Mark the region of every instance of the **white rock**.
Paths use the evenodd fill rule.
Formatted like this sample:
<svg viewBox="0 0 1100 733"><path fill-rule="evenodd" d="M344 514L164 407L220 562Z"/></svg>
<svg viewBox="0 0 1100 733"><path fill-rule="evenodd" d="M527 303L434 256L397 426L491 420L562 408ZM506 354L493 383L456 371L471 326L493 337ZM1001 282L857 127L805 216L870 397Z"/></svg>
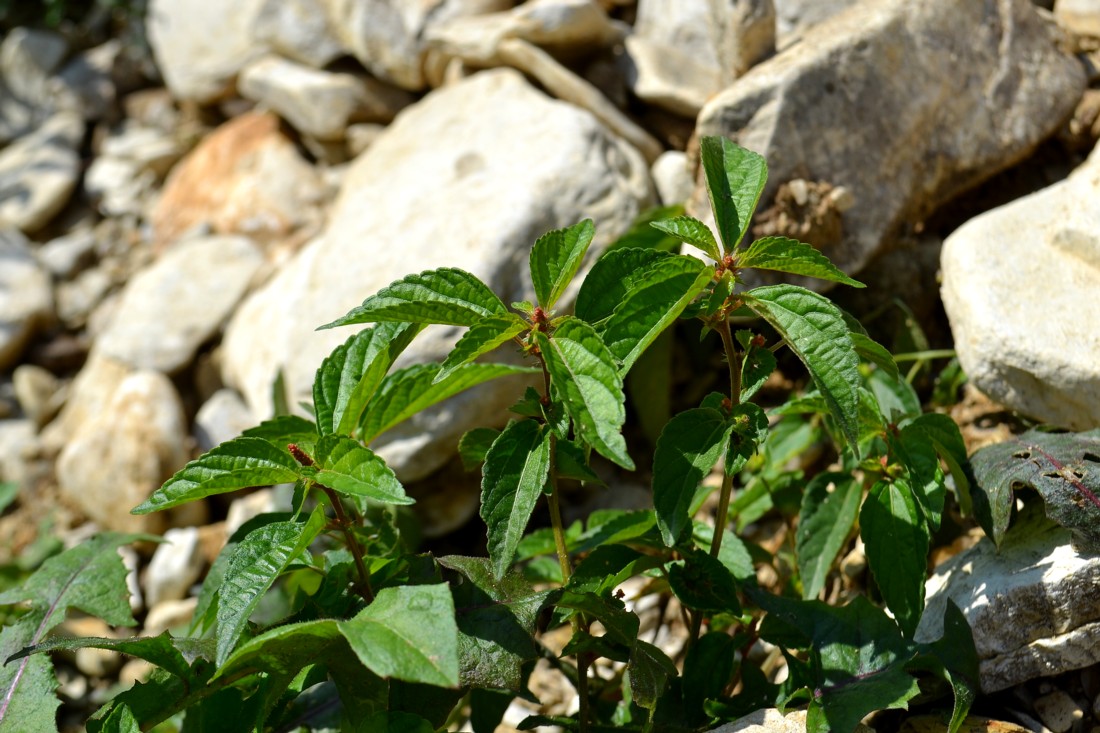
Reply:
<svg viewBox="0 0 1100 733"><path fill-rule="evenodd" d="M661 204L668 205L683 203L689 199L693 191L695 183L688 166L688 159L686 154L680 151L666 151L652 164L651 173Z"/></svg>
<svg viewBox="0 0 1100 733"><path fill-rule="evenodd" d="M1077 430L1100 426L1100 366L1095 357L1100 351L1100 334L1093 325L1100 319L1100 304L1094 295L1100 291L1100 209L1096 204L1100 191L1100 149L1065 181L986 213L966 223L945 240L941 256L943 280L941 293L950 322L960 362L973 384L995 400L1041 420Z"/></svg>
<svg viewBox="0 0 1100 733"><path fill-rule="evenodd" d="M0 371L16 363L24 348L36 331L53 316L53 298L49 274L36 262L25 237L17 231L0 229Z"/></svg>
<svg viewBox="0 0 1100 733"><path fill-rule="evenodd" d="M345 53L329 17L314 0L264 0L256 18L253 30L254 38L284 56L316 68L321 68Z"/></svg>
<svg viewBox="0 0 1100 733"><path fill-rule="evenodd" d="M14 226L26 232L37 231L50 221L68 201L77 181L80 161L77 151L83 137L84 123L76 114L69 112L54 115L39 127L0 151L0 219L0 227Z"/></svg>
<svg viewBox="0 0 1100 733"><path fill-rule="evenodd" d="M21 364L15 368L12 376L16 396L24 415L37 423L47 409L50 402L61 386L60 380L48 370L33 364Z"/></svg>
<svg viewBox="0 0 1100 733"><path fill-rule="evenodd" d="M118 361L93 352L72 383L68 400L58 417L45 427L42 433L43 446L48 453L57 454L83 425L103 413L121 383L132 373L133 369Z"/></svg>
<svg viewBox="0 0 1100 733"><path fill-rule="evenodd" d="M777 48L784 49L796 42L809 29L815 25L859 2L859 0L775 0Z"/></svg>
<svg viewBox="0 0 1100 733"><path fill-rule="evenodd" d="M785 715L776 709L772 708L758 711L737 720L712 729L710 733L803 733L807 730L806 719L807 711L795 711ZM871 729L860 723L854 733L870 733Z"/></svg>
<svg viewBox="0 0 1100 733"><path fill-rule="evenodd" d="M60 283L57 287L56 295L58 319L68 328L75 329L83 327L87 324L92 313L107 297L115 282L102 266L79 273L74 279Z"/></svg>
<svg viewBox="0 0 1100 733"><path fill-rule="evenodd" d="M261 489L242 497L233 500L228 510L225 522L225 534L227 538L233 536L246 522L262 514L284 510L289 508L280 504L275 491L271 489Z"/></svg>
<svg viewBox="0 0 1100 733"><path fill-rule="evenodd" d="M1056 0L1054 7L1054 14L1059 23L1077 35L1095 37L1100 36L1100 3L1095 0Z"/></svg>
<svg viewBox="0 0 1100 733"><path fill-rule="evenodd" d="M23 98L32 98L42 93L42 84L57 68L68 52L68 44L62 36L51 31L19 27L11 30L0 44L0 70L11 92Z"/></svg>
<svg viewBox="0 0 1100 733"><path fill-rule="evenodd" d="M96 244L95 232L88 228L79 228L60 237L51 240L37 249L37 255L40 262L55 276L59 278L69 278L83 265L91 260Z"/></svg>
<svg viewBox="0 0 1100 733"><path fill-rule="evenodd" d="M343 139L348 123L365 121L388 122L402 108L413 102L410 93L383 84L371 78L317 70L274 56L267 56L249 65L242 73L239 82L240 94L263 104L280 115L299 131L322 140Z"/></svg>
<svg viewBox="0 0 1100 733"><path fill-rule="evenodd" d="M239 394L235 390L224 388L218 390L201 406L196 414L194 424L194 435L199 452L205 452L222 443L237 437L245 430L255 426L257 422Z"/></svg>
<svg viewBox="0 0 1100 733"><path fill-rule="evenodd" d="M196 527L168 529L164 535L164 542L158 545L144 575L145 598L150 607L155 607L166 601L175 601L185 598L196 581L200 578L204 563L200 550L199 533Z"/></svg>
<svg viewBox="0 0 1100 733"><path fill-rule="evenodd" d="M184 627L190 623L197 605L198 598L193 596L182 600L166 601L150 608L145 620L142 636L156 636L167 630Z"/></svg>
<svg viewBox="0 0 1100 733"><path fill-rule="evenodd" d="M1080 726L1084 716L1084 710L1069 694L1062 690L1056 690L1035 700L1034 708L1044 725L1054 733L1067 733L1075 724Z"/></svg>
<svg viewBox="0 0 1100 733"><path fill-rule="evenodd" d="M487 282L507 303L531 297L525 270L515 263L526 261L531 244L548 229L570 225L588 216L595 219L598 237L594 252L626 230L637 213L652 200L647 167L637 152L609 134L591 115L537 93L516 71L481 72L467 80L436 91L405 111L367 151L352 162L326 232L281 269L277 276L239 308L225 333L223 372L227 384L239 389L258 418L270 415L270 385L281 366L293 405L310 397L314 373L322 358L352 333L351 328L316 332L317 326L337 318L378 289L411 272L442 266L462 266ZM400 436L385 438L387 458L406 479L422 476L442 464L465 428L500 418L513 394L504 382L498 390L469 394L439 411L409 423ZM457 334L454 329L438 329L421 336L404 363L442 358Z"/></svg>
<svg viewBox="0 0 1100 733"><path fill-rule="evenodd" d="M711 97L724 87L723 75L718 67L704 64L690 52L652 42L643 36L635 35L626 39L624 60L626 81L634 95L646 102L686 117L694 117Z"/></svg>
<svg viewBox="0 0 1100 733"><path fill-rule="evenodd" d="M199 347L217 332L246 291L263 261L262 253L248 238L236 236L212 236L180 241L151 265L133 276L122 292L121 300L109 325L96 341L94 348L111 357L136 368L175 373L190 363Z"/></svg>
<svg viewBox="0 0 1100 733"><path fill-rule="evenodd" d="M57 81L67 92L62 96L65 101L75 104L74 109L87 121L95 121L104 118L112 108L116 97L116 88L112 76L112 71L123 52L123 44L117 39L112 39L103 44L79 54L62 68L58 75Z"/></svg>
<svg viewBox="0 0 1100 733"><path fill-rule="evenodd" d="M128 160L107 156L99 156L93 161L84 178L84 187L87 193L97 201L97 208L106 216L140 215L143 210L145 197L151 192L156 182L156 175L149 171L142 171L138 164Z"/></svg>
<svg viewBox="0 0 1100 733"><path fill-rule="evenodd" d="M139 170L152 172L159 177L164 176L185 152L184 147L176 137L157 128L143 125L128 120L110 134L103 142L100 156L122 159L135 163Z"/></svg>
<svg viewBox="0 0 1100 733"><path fill-rule="evenodd" d="M131 546L124 545L117 548L127 572L126 583L130 596L129 603L132 613L138 613L145 608L144 598L138 576L139 560L137 553Z"/></svg>
<svg viewBox="0 0 1100 733"><path fill-rule="evenodd" d="M264 45L255 42L253 31L266 0L242 0L228 4L214 0L151 0L147 12L146 32L159 69L168 87L177 98L206 103L215 100L228 92L237 73L250 61L265 53Z"/></svg>
<svg viewBox="0 0 1100 733"><path fill-rule="evenodd" d="M33 420L25 419L0 419L0 481L14 482L27 490L31 488L29 480L32 474L26 457L27 453L34 451L38 444L36 427Z"/></svg>
<svg viewBox="0 0 1100 733"><path fill-rule="evenodd" d="M698 135L726 135L767 158L769 182L761 198L761 211L770 206L780 185L798 177L848 189L855 204L843 212L837 241L810 241L846 272L856 272L906 225L915 225L946 200L1027 156L1071 114L1086 82L1081 64L1058 47L1058 31L1026 0L1012 0L995 4L932 0L883 0L859 4L811 29L801 43L756 66L706 105L699 116ZM691 209L696 213L707 211L705 190L697 186ZM966 84L960 84L960 69L965 69Z"/></svg>
<svg viewBox="0 0 1100 733"><path fill-rule="evenodd" d="M60 490L65 497L104 529L123 531L139 531L156 526L162 519L154 515L136 516L129 513L130 509L142 502L188 460L185 420L179 398L171 382L159 372L141 371L124 378L102 410L81 425L59 455L56 469Z"/></svg>
<svg viewBox="0 0 1100 733"><path fill-rule="evenodd" d="M929 642L941 637L943 613L949 598L962 610L970 625L979 657L982 689L989 694L1040 676L1050 676L1100 662L1100 592L1100 557L1085 557L1072 550L1069 532L1061 527L1041 525L1037 528L1017 524L1007 536L998 553L988 538L940 565L926 585L926 608L915 637L918 642Z"/></svg>

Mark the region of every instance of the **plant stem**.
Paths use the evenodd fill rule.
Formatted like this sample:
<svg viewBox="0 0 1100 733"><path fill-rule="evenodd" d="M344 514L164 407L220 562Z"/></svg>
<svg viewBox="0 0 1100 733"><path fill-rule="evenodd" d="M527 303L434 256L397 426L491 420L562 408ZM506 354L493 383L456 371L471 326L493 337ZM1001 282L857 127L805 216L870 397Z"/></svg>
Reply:
<svg viewBox="0 0 1100 733"><path fill-rule="evenodd" d="M348 520L339 497L333 489L318 483L313 483L325 493L333 507L336 517L336 523L343 534L347 545L353 556L359 577L359 581L357 591L367 604L371 603L374 596L370 585L369 576L364 560L361 546L351 529L351 524Z"/></svg>

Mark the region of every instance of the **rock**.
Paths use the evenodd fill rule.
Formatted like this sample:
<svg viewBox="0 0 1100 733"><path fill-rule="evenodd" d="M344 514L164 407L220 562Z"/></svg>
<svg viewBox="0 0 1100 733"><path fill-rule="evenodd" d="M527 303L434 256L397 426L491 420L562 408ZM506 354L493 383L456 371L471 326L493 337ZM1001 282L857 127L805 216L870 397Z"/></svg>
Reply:
<svg viewBox="0 0 1100 733"><path fill-rule="evenodd" d="M348 152L351 157L356 157L367 149L385 130L385 126L377 123L356 123L348 126L344 133Z"/></svg>
<svg viewBox="0 0 1100 733"><path fill-rule="evenodd" d="M246 291L263 262L263 255L248 238L237 236L212 236L181 241L152 264L132 277L123 290L115 314L106 329L96 340L94 348L108 356L138 369L152 369L168 374L176 373L192 361L198 348L218 331Z"/></svg>
<svg viewBox="0 0 1100 733"><path fill-rule="evenodd" d="M314 371L331 349L348 338L352 329L314 330L340 316L378 289L411 272L442 266L461 266L486 281L507 303L531 297L525 271L514 263L526 261L531 244L547 230L593 217L598 232L593 254L622 233L652 198L646 165L636 151L613 136L589 114L545 97L512 70L483 72L432 93L404 112L366 152L351 162L341 195L334 205L327 230L282 267L278 275L237 309L223 341L223 374L226 384L241 391L257 419L270 416L270 385L282 367L291 405L310 397ZM405 480L422 477L446 461L464 429L500 419L514 394L505 382L464 396L384 439L386 457ZM431 329L415 342L402 363L442 358L457 335L454 329Z"/></svg>
<svg viewBox="0 0 1100 733"><path fill-rule="evenodd" d="M341 42L364 66L375 77L405 89L415 91L424 88L423 58L426 40L434 26L455 18L479 15L508 8L513 4L511 0L453 0L430 2L395 4L388 0L324 0L330 22Z"/></svg>
<svg viewBox="0 0 1100 733"><path fill-rule="evenodd" d="M158 128L126 121L103 141L100 157L109 157L133 162L139 170L152 172L158 179L166 175L185 152L184 146L176 137Z"/></svg>
<svg viewBox="0 0 1100 733"><path fill-rule="evenodd" d="M710 97L725 87L720 69L703 64L689 52L655 43L642 36L636 35L626 39L623 59L627 81L634 95L643 101L686 117L695 117Z"/></svg>
<svg viewBox="0 0 1100 733"><path fill-rule="evenodd" d="M115 282L102 266L80 273L76 278L59 284L57 288L57 315L62 324L71 329L81 328L86 325L92 313L107 297Z"/></svg>
<svg viewBox="0 0 1100 733"><path fill-rule="evenodd" d="M710 733L803 733L807 730L806 721L807 711L795 711L784 715L776 709L772 708L758 711L735 721L712 729ZM871 733L872 729L861 723L856 726L854 733Z"/></svg>
<svg viewBox="0 0 1100 733"><path fill-rule="evenodd" d="M191 588L200 577L203 567L203 558L199 551L199 531L194 527L168 529L164 535L164 542L158 546L145 572L144 581L145 597L150 607L155 607L165 601L176 601L187 597Z"/></svg>
<svg viewBox="0 0 1100 733"><path fill-rule="evenodd" d="M9 368L17 362L27 344L40 327L49 321L53 313L53 298L49 274L35 260L25 237L17 231L0 229L0 370Z"/></svg>
<svg viewBox="0 0 1100 733"><path fill-rule="evenodd" d="M923 221L933 209L960 192L1021 160L1068 118L1083 90L1084 74L1078 61L1058 48L1058 30L1045 21L1028 0L989 4L936 0L914 3L900 0L861 4L812 28L801 43L757 66L708 103L699 115L698 135L725 135L766 157L770 170L760 209L770 206L780 186L796 178L847 188L855 202L842 216L843 239L836 246L819 248L843 270L855 274L892 236ZM691 211L709 211L704 190L697 185Z"/></svg>
<svg viewBox="0 0 1100 733"><path fill-rule="evenodd" d="M0 44L0 146L32 131L56 110L60 90L51 81L50 76L68 51L67 43L58 34L48 31L19 27L11 30Z"/></svg>
<svg viewBox="0 0 1100 733"><path fill-rule="evenodd" d="M1054 16L1060 24L1075 34L1081 36L1100 37L1100 4L1095 0L1056 0L1054 7Z"/></svg>
<svg viewBox="0 0 1100 733"><path fill-rule="evenodd" d="M128 121L103 141L100 153L93 161L85 176L84 190L97 201L101 212L109 216L142 215L146 207L146 202L156 185L185 152L183 145L171 134Z"/></svg>
<svg viewBox="0 0 1100 733"><path fill-rule="evenodd" d="M1084 716L1084 710L1069 694L1061 690L1056 690L1035 700L1034 705L1035 712L1040 718L1045 726L1054 733L1066 733L1075 726L1080 726Z"/></svg>
<svg viewBox="0 0 1100 733"><path fill-rule="evenodd" d="M118 548L118 552L127 571L126 580L127 589L129 593L129 603L132 613L140 613L144 608L144 599L138 577L139 559L137 553L131 546L123 545Z"/></svg>
<svg viewBox="0 0 1100 733"><path fill-rule="evenodd" d="M222 443L237 437L247 429L254 427L257 423L247 405L235 390L224 388L214 393L199 409L195 417L194 426L194 435L199 452L205 452Z"/></svg>
<svg viewBox="0 0 1100 733"><path fill-rule="evenodd" d="M122 666L122 657L118 651L85 647L71 652L71 659L79 671L86 677L105 678L114 674ZM61 624L57 632L59 636L71 638L97 637L102 638L116 638L116 635L108 625L100 619L92 617L68 618Z"/></svg>
<svg viewBox="0 0 1100 733"><path fill-rule="evenodd" d="M812 27L856 4L860 0L774 0L776 19L776 27L777 47L782 50L787 48L797 41Z"/></svg>
<svg viewBox="0 0 1100 733"><path fill-rule="evenodd" d="M25 416L36 423L41 424L40 418L46 413L54 396L62 386L59 379L53 374L44 368L30 364L21 364L15 368L13 375L13 381L17 399Z"/></svg>
<svg viewBox="0 0 1100 733"><path fill-rule="evenodd" d="M39 127L0 151L0 227L14 226L26 232L37 231L50 221L68 201L77 181L80 164L78 150L84 131L83 121L73 112L55 114Z"/></svg>
<svg viewBox="0 0 1100 733"><path fill-rule="evenodd" d="M198 598L193 596L182 600L165 601L151 608L146 617L142 636L157 636L165 631L185 627L190 623L197 605Z"/></svg>
<svg viewBox="0 0 1100 733"><path fill-rule="evenodd" d="M36 451L38 445L36 424L31 419L2 419L0 423L0 481L8 481L16 483L23 487L30 488L30 478L34 472L29 464L28 454Z"/></svg>
<svg viewBox="0 0 1100 733"><path fill-rule="evenodd" d="M38 259L56 278L69 278L93 259L96 242L95 232L88 228L78 228L39 247L37 253Z"/></svg>
<svg viewBox="0 0 1100 733"><path fill-rule="evenodd" d="M926 608L915 637L918 642L930 642L942 636L942 619L948 598L962 610L972 630L979 658L982 690L989 694L1041 676L1050 676L1100 662L1100 557L1085 557L1072 550L1068 529L1036 522L1015 524L998 552L987 538L940 565L926 585Z"/></svg>
<svg viewBox="0 0 1100 733"><path fill-rule="evenodd" d="M1100 149L1066 180L970 220L945 240L941 257L943 280L941 292L960 362L973 384L996 401L1038 419L1078 431L1100 425L1100 370L1094 357L1100 350L1100 337L1093 325L1100 316L1100 305L1094 296L1100 286L1100 213L1095 204L1100 191Z"/></svg>
<svg viewBox="0 0 1100 733"><path fill-rule="evenodd" d="M227 513L225 524L225 534L227 538L232 536L248 521L262 514L287 510L291 508L280 501L275 491L271 489L262 489L233 500Z"/></svg>
<svg viewBox="0 0 1100 733"><path fill-rule="evenodd" d="M159 69L168 87L178 99L207 103L214 101L231 91L234 77L247 63L263 54L266 49L254 39L253 32L266 0L242 0L229 5L213 0L151 0L147 10L146 33Z"/></svg>
<svg viewBox="0 0 1100 733"><path fill-rule="evenodd" d="M79 54L62 68L58 76L58 81L66 91L64 98L71 101L74 111L78 112L86 121L94 121L102 119L111 111L116 100L116 87L111 74L123 52L122 43L117 39L113 39L101 45Z"/></svg>
<svg viewBox="0 0 1100 733"><path fill-rule="evenodd" d="M188 460L185 421L179 398L170 381L159 372L141 371L124 378L101 412L92 416L77 429L59 455L56 469L59 486L63 496L104 529L122 531L141 531L153 528L162 521L156 515L134 516L128 511L144 500Z"/></svg>
<svg viewBox="0 0 1100 733"><path fill-rule="evenodd" d="M253 33L255 39L283 56L320 69L346 52L332 24L328 13L319 10L317 3L312 0L264 0L256 17Z"/></svg>
<svg viewBox="0 0 1100 733"><path fill-rule="evenodd" d="M207 137L173 169L150 216L155 238L161 243L170 243L184 233L204 223L218 234L246 234L261 242L284 238L302 228L316 226L322 215L323 184L315 171L301 156L290 139L279 130L278 117L265 113L247 113L221 126Z"/></svg>
<svg viewBox="0 0 1100 733"><path fill-rule="evenodd" d="M688 159L686 154L680 151L665 151L653 164L651 168L651 175L658 193L658 198L663 205L669 205L683 203L690 197L694 188L694 179L688 166Z"/></svg>
<svg viewBox="0 0 1100 733"><path fill-rule="evenodd" d="M349 122L389 122L398 111L412 102L413 98L408 92L388 86L368 77L358 77L351 74L320 71L274 56L267 56L249 65L242 73L239 82L241 94L264 105L284 118L300 132L324 140L342 139Z"/></svg>

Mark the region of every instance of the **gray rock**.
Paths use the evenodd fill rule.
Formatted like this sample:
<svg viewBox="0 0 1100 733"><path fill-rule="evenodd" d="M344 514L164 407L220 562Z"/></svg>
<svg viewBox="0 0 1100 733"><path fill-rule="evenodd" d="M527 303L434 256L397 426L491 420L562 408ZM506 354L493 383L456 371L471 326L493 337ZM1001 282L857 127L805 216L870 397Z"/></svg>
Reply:
<svg viewBox="0 0 1100 733"><path fill-rule="evenodd" d="M410 94L367 77L316 70L275 56L267 56L249 65L242 73L238 83L242 95L258 102L279 114L300 132L324 140L342 139L349 122L388 122L404 107L414 101Z"/></svg>
<svg viewBox="0 0 1100 733"><path fill-rule="evenodd" d="M945 240L941 256L943 277L941 293L951 325L958 357L971 382L994 400L1041 420L1077 430L1100 426L1100 368L1095 357L1100 351L1100 335L1094 325L1100 317L1100 305L1094 295L1100 291L1100 211L1096 204L1100 191L1100 153L1099 149L1066 180L968 221Z"/></svg>
<svg viewBox="0 0 1100 733"><path fill-rule="evenodd" d="M797 41L812 27L858 3L861 0L774 0L776 16L776 25L777 47L782 50L787 48Z"/></svg>
<svg viewBox="0 0 1100 733"><path fill-rule="evenodd" d="M332 348L347 339L353 329L315 330L317 326L335 319L380 288L409 273L442 266L461 266L484 280L508 302L531 298L525 264L531 244L548 229L570 225L588 216L595 220L598 235L594 253L627 229L638 212L653 200L646 166L639 153L610 134L591 115L543 96L512 70L481 72L464 81L436 91L405 111L368 150L350 164L341 195L333 207L328 228L236 311L223 342L223 376L227 385L239 389L258 419L271 415L270 389L278 369L283 368L291 405L310 397L315 369ZM386 457L406 480L423 476L446 461L464 429L498 419L516 393L506 381L490 391L468 395L384 439ZM404 363L442 358L457 335L454 329L431 329L414 344Z"/></svg>
<svg viewBox="0 0 1100 733"><path fill-rule="evenodd" d="M262 253L248 238L235 236L213 236L181 241L129 281L123 291L113 319L95 343L95 349L110 357L139 369L151 369L170 374L178 371L190 363L199 347L218 331L246 291L263 262Z"/></svg>
<svg viewBox="0 0 1100 733"><path fill-rule="evenodd" d="M127 376L110 395L102 411L94 414L80 425L59 455L56 467L58 483L62 495L103 529L122 531L144 531L158 527L165 520L157 515L134 516L129 513L132 508L143 501L187 461L189 455L185 420L178 394L170 381L159 372L141 371Z"/></svg>
<svg viewBox="0 0 1100 733"><path fill-rule="evenodd" d="M113 39L101 45L79 54L62 68L58 75L58 82L66 91L64 98L75 103L75 110L87 121L95 121L105 118L116 101L116 88L112 75L113 70L123 52L122 43L117 39Z"/></svg>
<svg viewBox="0 0 1100 733"><path fill-rule="evenodd" d="M255 21L253 33L255 39L283 56L316 68L323 67L346 52L338 37L328 14L319 10L318 5L314 0L264 0Z"/></svg>
<svg viewBox="0 0 1100 733"><path fill-rule="evenodd" d="M7 369L16 363L26 345L39 328L53 317L53 298L49 274L36 261L24 236L17 231L0 229L0 370Z"/></svg>
<svg viewBox="0 0 1100 733"><path fill-rule="evenodd" d="M37 251L38 260L57 278L68 278L75 274L81 267L89 263L93 258L96 244L95 232L89 228L78 228L39 247Z"/></svg>
<svg viewBox="0 0 1100 733"><path fill-rule="evenodd" d="M186 151L184 145L173 135L155 127L142 125L128 120L104 139L99 156L126 160L135 163L139 171L151 171L159 178L165 175Z"/></svg>
<svg viewBox="0 0 1100 733"><path fill-rule="evenodd" d="M982 690L988 693L1002 690L1031 679L1085 667L1100 662L1100 556L1082 556L1072 549L1069 532L1060 527L1035 521L1015 524L998 553L988 538L940 565L927 583L926 609L915 637L918 642L930 642L942 636L942 619L948 598L960 608L970 624L979 658Z"/></svg>
<svg viewBox="0 0 1100 733"><path fill-rule="evenodd" d="M0 44L0 145L8 143L30 132L56 109L55 89L50 82L50 75L61 61L67 51L67 43L55 33L24 28L14 28Z"/></svg>
<svg viewBox="0 0 1100 733"><path fill-rule="evenodd" d="M854 205L843 213L839 242L812 242L845 271L856 272L901 228L923 221L932 210L953 196L1024 158L1071 114L1084 88L1082 65L1058 47L1059 32L1026 0L993 4L932 0L916 3L902 0L863 3L813 28L801 43L757 66L706 105L698 119L699 135L725 135L766 156L771 173L760 203L762 211L770 206L780 185L797 178L844 187L854 196ZM705 191L697 187L692 210L706 212Z"/></svg>
<svg viewBox="0 0 1100 733"><path fill-rule="evenodd" d="M199 452L205 452L222 443L237 437L246 430L255 426L257 422L246 404L235 390L224 388L214 393L199 409L195 416L194 427L194 435Z"/></svg>
<svg viewBox="0 0 1100 733"><path fill-rule="evenodd" d="M634 95L646 102L685 117L694 117L711 97L726 86L720 68L704 64L690 52L650 41L643 36L635 35L626 39L623 60L626 79Z"/></svg>
<svg viewBox="0 0 1100 733"><path fill-rule="evenodd" d="M68 201L77 181L80 161L77 151L83 137L84 123L74 112L56 114L36 129L0 151L0 227L14 226L26 232L37 231L50 221Z"/></svg>
<svg viewBox="0 0 1100 733"><path fill-rule="evenodd" d="M150 607L154 607L166 601L178 601L187 597L191 588L200 577L205 562L200 551L200 538L198 529L194 527L168 529L163 536L164 542L158 545L144 575L145 598Z"/></svg>

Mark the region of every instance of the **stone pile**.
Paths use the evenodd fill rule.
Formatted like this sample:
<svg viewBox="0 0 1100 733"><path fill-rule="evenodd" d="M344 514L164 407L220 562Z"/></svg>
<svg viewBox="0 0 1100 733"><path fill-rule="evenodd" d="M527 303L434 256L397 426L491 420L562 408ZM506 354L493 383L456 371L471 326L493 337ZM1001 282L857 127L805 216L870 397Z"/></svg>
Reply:
<svg viewBox="0 0 1100 733"><path fill-rule="evenodd" d="M703 217L706 197L695 171L698 135L722 134L765 155L771 169L757 230L808 240L853 275L914 243L934 257L942 240L924 224L976 186L1028 158L1055 135L1087 151L1100 135L1099 8L1087 1L971 3L897 0L444 0L396 4L385 0L150 0L145 27L157 73L143 75L121 40L81 49L57 33L17 27L0 44L0 479L57 491L73 512L109 529L162 529L163 520L132 518L127 511L194 455L273 413L273 384L291 407L308 398L316 365L350 330L314 331L408 272L449 265L473 271L511 302L530 298L522 266L531 243L543 232L590 217L597 223L596 255L653 205L683 203ZM1065 182L963 225L943 246L943 292L962 361L977 386L1012 408L1074 428L1100 425L1099 380L1100 337L1089 330L1100 274L1100 160L1095 155ZM388 434L376 445L404 480L422 479L448 462L463 431L497 418L523 385L504 382L460 397ZM184 581L146 586L146 598L178 602L220 540L174 535L181 556L158 560L158 567L180 568ZM440 359L457 335L443 328L428 331L401 363ZM201 509L166 520L177 527L204 522ZM909 286L932 292L934 274L924 269Z"/></svg>

